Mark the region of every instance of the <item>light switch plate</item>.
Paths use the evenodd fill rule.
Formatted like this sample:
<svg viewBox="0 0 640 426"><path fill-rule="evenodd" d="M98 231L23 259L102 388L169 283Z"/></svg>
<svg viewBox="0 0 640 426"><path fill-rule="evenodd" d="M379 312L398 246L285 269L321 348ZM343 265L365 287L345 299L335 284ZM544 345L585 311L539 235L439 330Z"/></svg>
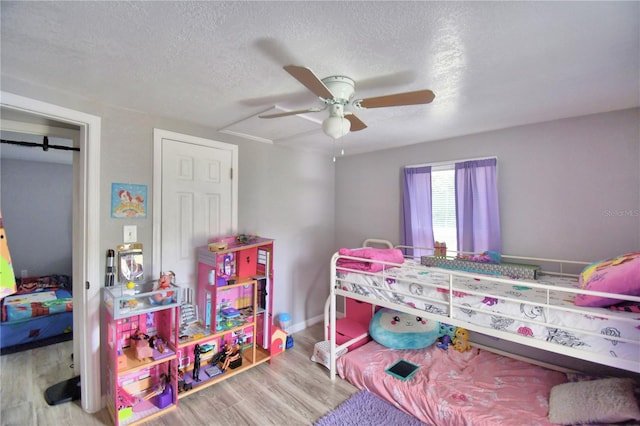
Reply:
<svg viewBox="0 0 640 426"><path fill-rule="evenodd" d="M124 231L123 242L126 243L132 243L137 241L137 226L135 225L126 225L123 227Z"/></svg>

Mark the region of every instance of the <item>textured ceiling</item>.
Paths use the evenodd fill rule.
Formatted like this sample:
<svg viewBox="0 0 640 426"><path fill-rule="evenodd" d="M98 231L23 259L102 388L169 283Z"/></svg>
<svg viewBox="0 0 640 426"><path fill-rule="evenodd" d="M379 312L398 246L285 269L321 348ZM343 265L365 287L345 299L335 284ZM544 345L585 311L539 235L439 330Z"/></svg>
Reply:
<svg viewBox="0 0 640 426"><path fill-rule="evenodd" d="M195 122L220 130L242 133L243 121L271 108L289 110L320 106L319 100L281 68L290 63L311 68L320 78L340 73L356 80L356 98L431 88L437 97L428 105L359 110L357 115L369 128L348 134L342 142L347 154L369 151L531 123L640 106L640 2L626 2L240 2L15 2L1 1L1 70L3 82L25 80L133 110ZM247 120L253 136L282 144L331 152L333 143L319 128L325 113L308 114L309 119L291 124L282 118L284 129L305 128L299 137L272 129L276 120Z"/></svg>

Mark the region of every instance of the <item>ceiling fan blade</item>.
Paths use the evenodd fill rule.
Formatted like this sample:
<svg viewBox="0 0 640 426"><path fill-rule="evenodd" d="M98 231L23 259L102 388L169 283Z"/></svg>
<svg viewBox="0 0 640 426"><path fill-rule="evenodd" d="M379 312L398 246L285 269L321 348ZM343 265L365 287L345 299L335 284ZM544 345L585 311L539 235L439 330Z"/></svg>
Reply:
<svg viewBox="0 0 640 426"><path fill-rule="evenodd" d="M308 108L310 109L298 110L290 111L279 113L263 115L259 115L259 118L275 118L293 115L315 112L319 112L325 109L326 108Z"/></svg>
<svg viewBox="0 0 640 426"><path fill-rule="evenodd" d="M317 96L324 99L333 99L333 95L322 81L309 69L304 67L292 65L284 66L284 69Z"/></svg>
<svg viewBox="0 0 640 426"><path fill-rule="evenodd" d="M372 108L396 106L408 105L425 104L430 103L435 97L434 93L430 90L419 90L421 91L408 92L370 98L359 100L354 102L354 105L364 108Z"/></svg>
<svg viewBox="0 0 640 426"><path fill-rule="evenodd" d="M351 124L351 126L350 130L353 131L358 131L367 128L367 125L363 122L356 116L353 114L345 114L345 118L349 120Z"/></svg>

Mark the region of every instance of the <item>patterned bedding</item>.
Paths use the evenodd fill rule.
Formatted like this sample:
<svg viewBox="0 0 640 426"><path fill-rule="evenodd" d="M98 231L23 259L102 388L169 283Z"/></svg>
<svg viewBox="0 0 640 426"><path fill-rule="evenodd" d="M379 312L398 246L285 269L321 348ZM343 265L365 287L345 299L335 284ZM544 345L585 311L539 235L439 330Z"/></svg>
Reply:
<svg viewBox="0 0 640 426"><path fill-rule="evenodd" d="M474 425L494 425L501 424L524 425L546 425L551 424L547 419L549 394L552 387L567 381L566 375L521 361L477 349L462 353L452 350L442 350L434 346L419 350L397 350L386 348L373 341L337 359L338 374L359 388L368 390L387 400L400 409L411 414L427 424ZM383 371L399 359L404 359L421 366L411 380L401 381Z"/></svg>
<svg viewBox="0 0 640 426"><path fill-rule="evenodd" d="M19 278L17 283L17 291L12 295L4 297L1 301L0 346L3 352L7 350L58 336L72 336L73 313L72 296L72 281L69 275L53 274L44 276Z"/></svg>
<svg viewBox="0 0 640 426"><path fill-rule="evenodd" d="M577 279L545 275L537 280L518 280L518 284L492 282L493 277L482 279L454 276L452 298L452 317L465 323L480 325L486 329L516 334L520 336L627 360L637 364L640 338L640 314L601 308L578 307L573 304L574 294L563 292L562 288L579 288ZM428 268L410 260L404 263L410 267L389 268L384 273L384 278L371 274L337 271L340 286L343 290L396 303L403 304L438 315L448 315L450 310L449 289L449 274L436 268ZM549 292L538 285L551 285L555 289Z"/></svg>
<svg viewBox="0 0 640 426"><path fill-rule="evenodd" d="M54 291L47 291L9 296L4 298L2 308L2 322L12 322L21 320L27 318L31 318L65 312L72 312L73 308L72 303L72 295L67 290L62 289Z"/></svg>
<svg viewBox="0 0 640 426"><path fill-rule="evenodd" d="M72 303L72 286L71 279L68 275L54 274L43 276L20 278L17 281L17 290L15 294L5 297L1 300L2 310L2 322L11 322L55 314L65 312L72 312L73 308Z"/></svg>

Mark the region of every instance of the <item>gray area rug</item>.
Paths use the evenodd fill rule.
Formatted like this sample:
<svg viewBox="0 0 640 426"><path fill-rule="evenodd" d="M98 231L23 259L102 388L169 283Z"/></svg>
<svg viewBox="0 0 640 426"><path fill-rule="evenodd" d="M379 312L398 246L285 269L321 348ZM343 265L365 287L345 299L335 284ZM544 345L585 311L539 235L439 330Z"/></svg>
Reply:
<svg viewBox="0 0 640 426"><path fill-rule="evenodd" d="M350 426L348 425L359 426L363 425L372 426L390 426L394 425L413 426L422 426L426 425L414 417L404 412L377 396L362 389L314 424L316 426Z"/></svg>

